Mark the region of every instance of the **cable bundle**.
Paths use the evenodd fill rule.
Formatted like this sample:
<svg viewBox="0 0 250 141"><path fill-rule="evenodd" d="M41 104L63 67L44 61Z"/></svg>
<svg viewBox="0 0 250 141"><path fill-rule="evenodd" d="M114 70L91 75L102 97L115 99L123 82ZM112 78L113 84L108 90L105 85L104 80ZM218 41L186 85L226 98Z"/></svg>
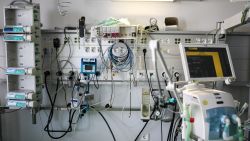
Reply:
<svg viewBox="0 0 250 141"><path fill-rule="evenodd" d="M62 138L70 132L72 132L72 125L74 116L76 112L76 110L69 110L69 121L68 121L69 123L68 128L65 130L55 130L51 127L52 121L54 114L54 109L56 101L58 94L60 80L58 77L57 81L56 92L54 97L53 99L48 88L47 77L51 74L48 72L49 71L45 72L45 88L48 95L51 106L51 107L48 119L45 127L44 130L45 131L47 132L50 138L54 139L58 139ZM57 136L52 133L61 133L61 134Z"/></svg>
<svg viewBox="0 0 250 141"><path fill-rule="evenodd" d="M118 71L130 71L133 66L134 60L133 62L134 56L134 55L130 47L125 43L120 42L112 45L109 49L109 55L108 55L114 69Z"/></svg>

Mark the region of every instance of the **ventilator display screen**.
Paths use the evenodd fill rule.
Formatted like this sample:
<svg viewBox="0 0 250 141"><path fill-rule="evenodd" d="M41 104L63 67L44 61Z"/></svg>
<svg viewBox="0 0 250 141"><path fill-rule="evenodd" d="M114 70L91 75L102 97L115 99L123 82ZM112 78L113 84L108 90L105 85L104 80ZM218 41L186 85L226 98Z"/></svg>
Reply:
<svg viewBox="0 0 250 141"><path fill-rule="evenodd" d="M221 77L231 77L232 73L230 64L226 48L197 47L185 47L185 51L187 62L190 78L196 78Z"/></svg>

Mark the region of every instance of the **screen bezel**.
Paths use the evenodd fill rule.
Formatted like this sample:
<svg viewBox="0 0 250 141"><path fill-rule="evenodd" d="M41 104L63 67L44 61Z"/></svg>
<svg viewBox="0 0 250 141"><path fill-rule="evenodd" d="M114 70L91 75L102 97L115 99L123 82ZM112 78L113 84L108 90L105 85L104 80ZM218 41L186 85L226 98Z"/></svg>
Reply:
<svg viewBox="0 0 250 141"><path fill-rule="evenodd" d="M234 79L236 78L234 69L232 61L230 52L227 44L181 44L179 45L180 49L180 52L183 68L185 79L185 81L196 81L200 82L211 81L224 81L231 78ZM186 53L185 48L190 48L188 47L203 48L211 48L225 48L226 50L229 62L232 74L232 76L228 77L207 77L195 78L191 78L190 75L188 63Z"/></svg>

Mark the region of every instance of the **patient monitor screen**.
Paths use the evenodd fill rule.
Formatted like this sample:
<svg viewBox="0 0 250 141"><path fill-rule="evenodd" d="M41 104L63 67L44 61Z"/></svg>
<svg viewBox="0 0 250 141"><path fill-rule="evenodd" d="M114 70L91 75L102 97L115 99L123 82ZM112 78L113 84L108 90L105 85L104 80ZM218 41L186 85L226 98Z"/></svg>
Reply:
<svg viewBox="0 0 250 141"><path fill-rule="evenodd" d="M190 78L194 78L213 77L228 77L232 76L231 68L230 67L230 63L228 59L228 56L226 48L197 47L185 47L185 51L187 59L188 67L190 75Z"/></svg>

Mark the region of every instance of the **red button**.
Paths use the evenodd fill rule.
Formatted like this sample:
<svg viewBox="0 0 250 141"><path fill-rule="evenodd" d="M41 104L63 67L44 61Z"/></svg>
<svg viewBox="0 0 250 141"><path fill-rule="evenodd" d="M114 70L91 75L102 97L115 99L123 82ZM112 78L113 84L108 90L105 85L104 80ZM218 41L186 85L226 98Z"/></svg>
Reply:
<svg viewBox="0 0 250 141"><path fill-rule="evenodd" d="M190 119L190 123L194 123L195 120L192 116Z"/></svg>

